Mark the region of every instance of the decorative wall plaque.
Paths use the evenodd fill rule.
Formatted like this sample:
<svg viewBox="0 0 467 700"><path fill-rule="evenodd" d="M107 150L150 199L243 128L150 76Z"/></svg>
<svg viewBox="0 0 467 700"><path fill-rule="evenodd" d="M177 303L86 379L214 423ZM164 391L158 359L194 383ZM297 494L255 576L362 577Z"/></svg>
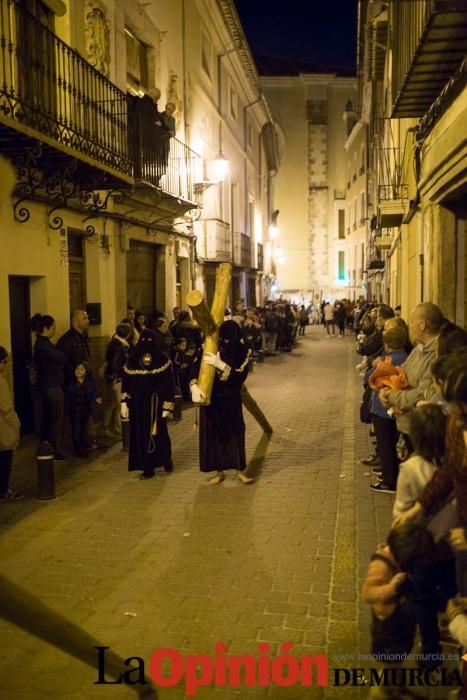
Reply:
<svg viewBox="0 0 467 700"><path fill-rule="evenodd" d="M106 17L106 7L98 0L87 0L85 7L85 30L87 58L90 64L105 76L109 78L110 70L110 23Z"/></svg>

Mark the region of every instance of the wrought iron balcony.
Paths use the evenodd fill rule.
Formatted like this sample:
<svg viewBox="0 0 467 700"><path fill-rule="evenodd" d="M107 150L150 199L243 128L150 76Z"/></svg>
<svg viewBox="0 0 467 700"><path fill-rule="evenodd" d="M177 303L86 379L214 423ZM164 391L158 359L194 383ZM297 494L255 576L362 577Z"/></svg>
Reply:
<svg viewBox="0 0 467 700"><path fill-rule="evenodd" d="M408 207L408 185L404 184L396 184L392 185L380 185L378 191L378 217L380 228L391 228L400 226L402 222L405 212Z"/></svg>
<svg viewBox="0 0 467 700"><path fill-rule="evenodd" d="M0 0L0 74L0 98L1 150L14 157L26 145L31 145L31 137L42 142L44 154L56 159L58 148L63 154L76 157L88 167L96 164L121 180L131 181L133 167L129 152L126 95L44 25L17 0Z"/></svg>
<svg viewBox="0 0 467 700"><path fill-rule="evenodd" d="M264 270L264 251L263 244L259 243L257 245L257 266L258 270Z"/></svg>
<svg viewBox="0 0 467 700"><path fill-rule="evenodd" d="M372 242L378 250L386 250L390 249L394 240L391 229L383 229L377 228L372 233Z"/></svg>
<svg viewBox="0 0 467 700"><path fill-rule="evenodd" d="M195 187L195 174L202 170L202 158L163 128L156 126L150 114L140 113L136 114L130 109L130 133L132 133L132 147L131 152L134 165L134 174L137 184L160 188L165 192L189 202L197 202L201 194Z"/></svg>
<svg viewBox="0 0 467 700"><path fill-rule="evenodd" d="M467 8L465 0L420 0L416 2L395 2L391 4L393 45L392 70L393 102L392 117L420 117L425 113L454 74L464 58L467 47Z"/></svg>
<svg viewBox="0 0 467 700"><path fill-rule="evenodd" d="M135 119L128 96L57 36L35 16L26 10L22 0L0 0L0 151L12 159L18 170L17 192L22 200L39 197L65 204L69 199L92 200L92 190L112 190L135 185L135 177L141 184L159 188L180 200L180 207L198 203L194 190L195 173L202 169L201 159L183 143L154 125L154 120Z"/></svg>

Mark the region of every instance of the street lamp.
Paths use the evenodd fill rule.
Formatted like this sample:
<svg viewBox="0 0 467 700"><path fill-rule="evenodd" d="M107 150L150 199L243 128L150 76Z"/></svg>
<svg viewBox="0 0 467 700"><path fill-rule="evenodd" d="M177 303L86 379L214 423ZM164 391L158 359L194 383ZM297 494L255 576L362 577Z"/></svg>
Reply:
<svg viewBox="0 0 467 700"><path fill-rule="evenodd" d="M279 226L273 224L269 226L269 239L272 240L276 240L278 237L280 232L279 230Z"/></svg>
<svg viewBox="0 0 467 700"><path fill-rule="evenodd" d="M229 161L227 157L222 153L222 150L220 150L217 156L212 162L214 177L217 182L223 182L228 172L229 166Z"/></svg>

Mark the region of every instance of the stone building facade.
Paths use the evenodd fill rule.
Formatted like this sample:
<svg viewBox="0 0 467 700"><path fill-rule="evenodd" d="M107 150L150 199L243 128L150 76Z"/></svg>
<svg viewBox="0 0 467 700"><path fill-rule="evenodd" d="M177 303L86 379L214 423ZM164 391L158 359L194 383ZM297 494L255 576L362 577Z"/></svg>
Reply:
<svg viewBox="0 0 467 700"><path fill-rule="evenodd" d="M322 67L259 58L258 64L265 93L275 121L282 134L283 150L280 169L275 184L275 203L280 211L279 225L281 237L276 243L284 254L284 264L278 266L279 292L296 300L343 296L341 292L342 282L339 278L339 253L338 248L339 210L336 193L345 192L345 172L343 150L347 135L343 115L346 103L355 98L355 80L352 76L339 75Z"/></svg>
<svg viewBox="0 0 467 700"><path fill-rule="evenodd" d="M170 313L173 306L184 305L185 294L195 286L211 294L213 274L220 261L231 261L235 267L231 298L260 303L269 282L262 245L272 209L272 177L277 167L274 128L232 0L169 0L141 2L137 0L30 0L15 4L0 0L2 42L13 49L1 55L0 122L1 188L0 255L0 343L13 351L12 376L16 401L25 427L30 422L26 365L31 356L32 341L28 320L35 312L52 315L57 321L57 338L68 328L71 309L86 308L91 319L90 333L94 366L99 366L108 339L125 314L128 303L150 315L156 309ZM168 145L156 131L149 93L160 90L159 113L169 101L175 105L175 135ZM230 172L222 184L212 171L212 162L221 150L230 162ZM5 21L10 12L15 21Z"/></svg>
<svg viewBox="0 0 467 700"><path fill-rule="evenodd" d="M359 0L358 85L360 118L368 125L370 175L369 191L374 197L374 215L371 219L367 249L369 296L401 307L405 317L417 303L428 300L439 304L447 317L461 325L466 326L467 290L466 239L467 144L465 133L467 118L467 78L465 52L467 9L464 2L435 3L425 0L415 3L388 3Z"/></svg>

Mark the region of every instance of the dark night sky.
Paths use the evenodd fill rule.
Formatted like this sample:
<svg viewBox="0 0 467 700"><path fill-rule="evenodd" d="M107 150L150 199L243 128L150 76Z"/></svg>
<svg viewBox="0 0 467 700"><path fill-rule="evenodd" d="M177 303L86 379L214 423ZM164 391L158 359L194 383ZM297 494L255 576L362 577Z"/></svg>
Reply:
<svg viewBox="0 0 467 700"><path fill-rule="evenodd" d="M304 59L317 63L338 65L355 69L357 10L357 0L234 0L239 15L253 54L287 58Z"/></svg>

